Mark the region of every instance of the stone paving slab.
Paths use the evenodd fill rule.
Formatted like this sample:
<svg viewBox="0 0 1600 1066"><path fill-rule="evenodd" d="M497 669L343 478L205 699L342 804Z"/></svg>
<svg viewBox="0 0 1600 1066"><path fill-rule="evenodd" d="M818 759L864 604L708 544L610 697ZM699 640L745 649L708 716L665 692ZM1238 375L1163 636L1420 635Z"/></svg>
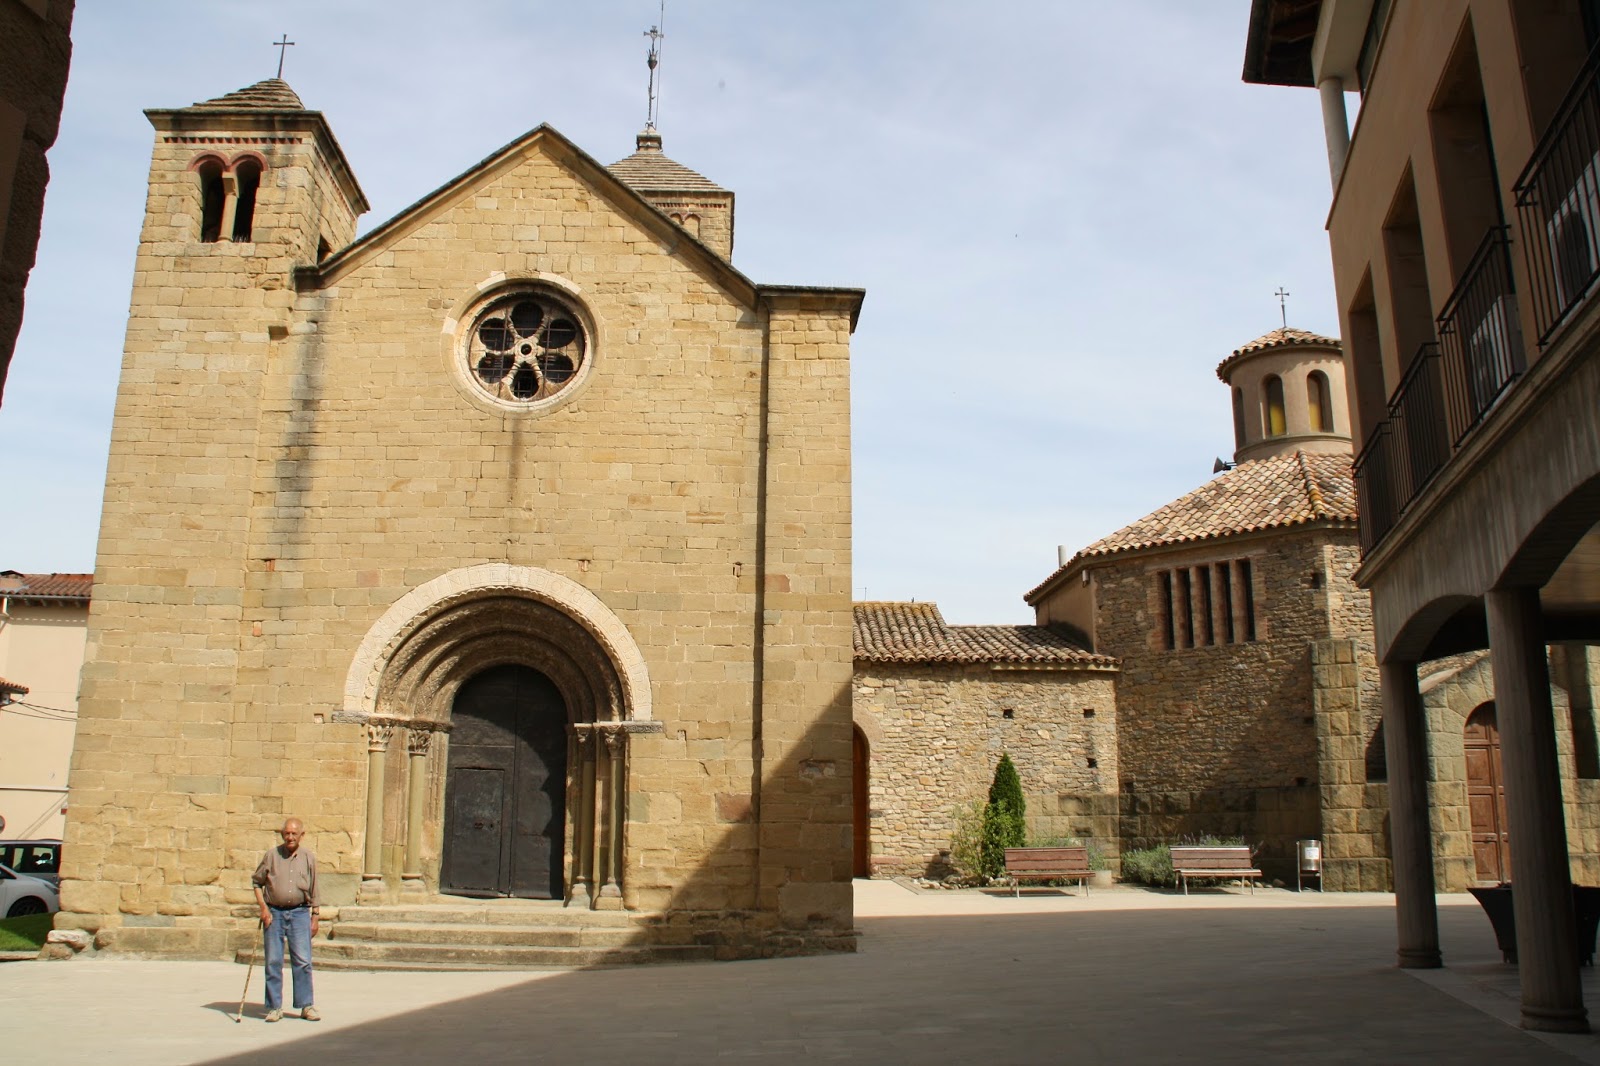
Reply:
<svg viewBox="0 0 1600 1066"><path fill-rule="evenodd" d="M261 1023L259 968L243 1025L230 1021L246 971L235 964L96 960L0 965L8 1061L47 1064L110 1060L122 1066L191 1063L281 1064L286 1059L333 1063L722 1062L1023 1063L1230 1062L1523 1063L1600 1062L1600 1037L1535 1037L1500 1019L1515 1016L1515 970L1500 963L1487 922L1470 898L1440 897L1441 934L1449 968L1422 976L1393 967L1393 897L1209 890L1186 898L1126 888L1076 895L909 892L890 882L859 882L856 896L863 944L855 955L694 966L542 973L381 974L327 971L316 978L324 1022Z"/></svg>

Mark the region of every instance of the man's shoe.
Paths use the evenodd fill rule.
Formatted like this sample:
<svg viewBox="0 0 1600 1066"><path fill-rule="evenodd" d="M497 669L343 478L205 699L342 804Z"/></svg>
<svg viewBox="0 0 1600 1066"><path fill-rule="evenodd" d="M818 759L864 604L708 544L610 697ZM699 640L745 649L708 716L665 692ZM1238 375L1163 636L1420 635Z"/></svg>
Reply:
<svg viewBox="0 0 1600 1066"><path fill-rule="evenodd" d="M264 1022L273 1023L280 1021L283 1017L283 1013L281 1009L272 1009L267 1011L264 1017Z"/></svg>
<svg viewBox="0 0 1600 1066"><path fill-rule="evenodd" d="M301 1017L307 1021L321 1021L321 1015L314 1006L307 1006L301 1010Z"/></svg>

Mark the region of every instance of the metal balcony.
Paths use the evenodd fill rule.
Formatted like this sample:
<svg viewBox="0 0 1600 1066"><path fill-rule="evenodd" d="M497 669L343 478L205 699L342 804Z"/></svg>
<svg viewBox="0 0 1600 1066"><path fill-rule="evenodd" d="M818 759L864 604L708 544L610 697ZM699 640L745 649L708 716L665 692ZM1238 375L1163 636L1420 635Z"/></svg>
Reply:
<svg viewBox="0 0 1600 1066"><path fill-rule="evenodd" d="M1587 299L1600 275L1600 53L1599 49L1588 58L1514 186L1515 198L1538 343L1542 349Z"/></svg>
<svg viewBox="0 0 1600 1066"><path fill-rule="evenodd" d="M1390 400L1386 417L1369 438L1355 464L1363 551L1371 551L1399 520L1526 367L1505 226L1490 229L1472 258L1436 322L1438 342L1421 345Z"/></svg>

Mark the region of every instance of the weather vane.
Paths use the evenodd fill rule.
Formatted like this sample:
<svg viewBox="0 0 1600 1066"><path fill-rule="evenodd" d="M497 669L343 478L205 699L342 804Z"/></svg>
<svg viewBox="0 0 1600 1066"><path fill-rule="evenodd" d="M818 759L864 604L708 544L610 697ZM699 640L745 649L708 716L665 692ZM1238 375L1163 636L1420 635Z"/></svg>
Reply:
<svg viewBox="0 0 1600 1066"><path fill-rule="evenodd" d="M664 38L664 12L665 0L661 0L660 13L657 24L643 35L652 39L647 62L650 71L648 89L647 129L655 130L658 116L659 78L658 71L661 43Z"/></svg>
<svg viewBox="0 0 1600 1066"><path fill-rule="evenodd" d="M276 77L281 81L283 70L284 61L287 47L294 46L296 42L289 41L285 33L279 42L272 42L272 46L280 48L280 54L278 68Z"/></svg>
<svg viewBox="0 0 1600 1066"><path fill-rule="evenodd" d="M1279 289L1274 294L1279 298L1280 304L1280 311L1282 318L1283 327L1287 329L1286 308L1286 298L1291 294L1280 285Z"/></svg>

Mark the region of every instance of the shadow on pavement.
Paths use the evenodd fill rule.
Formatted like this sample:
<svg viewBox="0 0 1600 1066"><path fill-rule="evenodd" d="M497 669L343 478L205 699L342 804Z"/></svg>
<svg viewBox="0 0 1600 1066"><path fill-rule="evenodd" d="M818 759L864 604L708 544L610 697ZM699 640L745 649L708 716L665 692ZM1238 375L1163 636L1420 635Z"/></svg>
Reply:
<svg viewBox="0 0 1600 1066"><path fill-rule="evenodd" d="M376 1022L321 1033L217 1063L280 1064L285 1058L346 1063L461 1061L484 1064L553 1061L696 1063L711 1061L1038 1062L1111 1063L1173 1061L1536 1063L1563 1059L1554 1049L1392 966L1394 913L1386 908L1316 907L1267 910L1241 899L1238 909L1178 910L865 919L859 954L708 965L595 970L556 975ZM1440 913L1447 956L1465 969L1494 964L1494 941L1480 914L1449 907Z"/></svg>

